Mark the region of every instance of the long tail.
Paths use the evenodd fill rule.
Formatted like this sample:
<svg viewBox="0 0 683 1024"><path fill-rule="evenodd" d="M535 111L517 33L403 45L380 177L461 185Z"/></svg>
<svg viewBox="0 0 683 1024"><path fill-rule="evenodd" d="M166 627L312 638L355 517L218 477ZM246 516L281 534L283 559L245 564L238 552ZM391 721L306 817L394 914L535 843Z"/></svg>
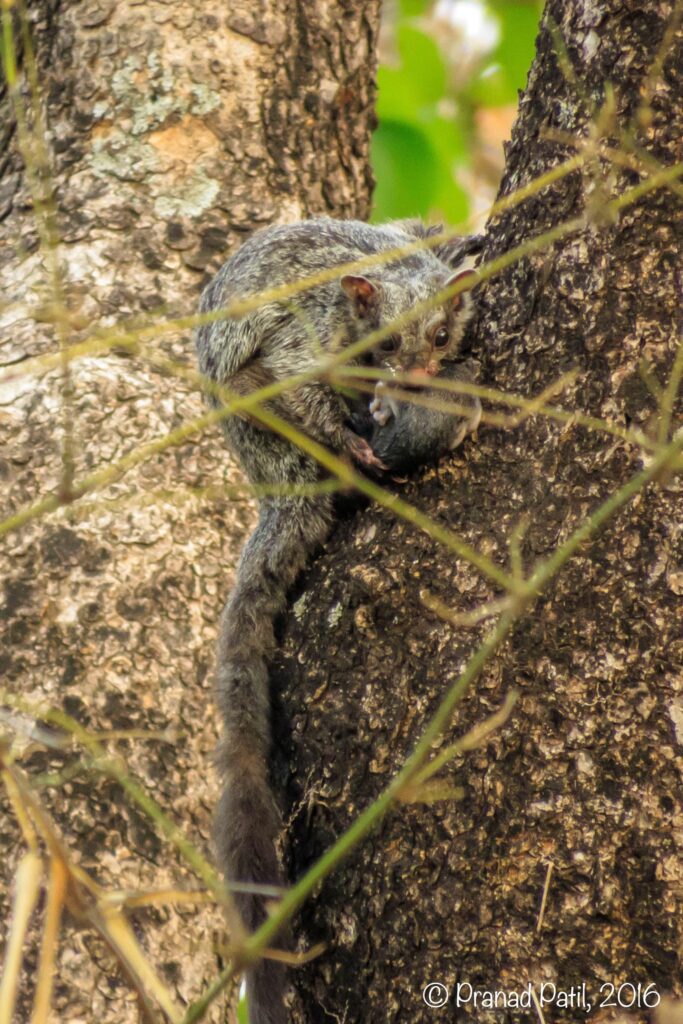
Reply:
<svg viewBox="0 0 683 1024"><path fill-rule="evenodd" d="M279 812L268 782L268 756L271 743L270 707L267 662L275 647L273 622L284 606L287 593L314 548L326 538L332 521L332 503L328 497L294 498L265 499L261 504L259 521L242 554L235 587L223 612L218 647L218 699L225 729L218 753L218 764L224 780L224 788L215 819L214 837L222 870L228 880L264 885L281 884L281 875L274 845L281 826ZM247 973L250 1024L286 1024L283 1000L285 981L284 966L272 960L262 960ZM248 930L255 930L266 917L265 897L255 894L236 894L236 903Z"/></svg>

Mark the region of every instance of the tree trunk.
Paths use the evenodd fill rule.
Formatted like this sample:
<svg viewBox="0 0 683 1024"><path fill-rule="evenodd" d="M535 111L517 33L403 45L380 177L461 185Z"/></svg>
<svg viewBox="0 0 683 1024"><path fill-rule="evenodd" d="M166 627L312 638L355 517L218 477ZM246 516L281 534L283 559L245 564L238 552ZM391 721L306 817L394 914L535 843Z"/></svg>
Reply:
<svg viewBox="0 0 683 1024"><path fill-rule="evenodd" d="M6 90L0 112L3 148L0 183L2 309L0 323L0 467L7 517L58 491L66 505L6 533L0 551L0 658L20 765L33 776L71 766L81 748L55 752L21 732L31 727L33 708L46 705L66 711L91 731L140 729L142 737L118 742L113 749L198 848L206 852L216 791L210 768L216 726L210 707L215 626L253 508L247 495L230 496L241 476L230 461L217 428L146 458L115 483L68 504L86 474L110 465L203 413L198 388L182 374L196 365L189 331L167 332L133 353L126 345L73 361L66 384L59 370L21 366L28 358L57 351L60 322L63 346L93 338L101 327L144 325L195 312L200 288L247 232L276 220L294 220L317 213L365 218L369 210L368 142L373 116L375 53L379 0L361 5L330 3L241 3L42 0L29 6L47 133L43 149L31 143L28 158L39 196L32 195L20 127ZM71 780L39 790L74 857L108 889L197 888L197 879L113 780L80 770ZM136 913L136 935L180 1004L196 996L222 964L223 928L221 911L162 905ZM70 926L59 951L55 1020L135 1021L138 1013L104 946ZM24 845L15 820L3 803L3 877L0 922L9 921L8 889ZM50 245L51 223L36 216L35 206L54 197L57 247ZM33 983L26 974L19 1019L29 1020ZM56 278L68 308L68 318L55 309ZM24 107L35 139L36 115L23 88ZM26 51L19 65L31 69Z"/></svg>
<svg viewBox="0 0 683 1024"><path fill-rule="evenodd" d="M552 982L562 994L544 1008L545 1020L610 1019L631 1001L631 1020L649 1019L644 989L681 994L683 678L681 674L681 485L662 481L645 489L573 558L516 627L458 709L451 739L491 714L514 687L521 695L511 720L477 751L456 761L444 776L465 791L462 799L397 807L304 907L296 930L328 951L294 973L296 1022L432 1022L438 1011L422 1000L426 984L439 981L451 990L443 1020L536 1020L536 1010L486 1009L484 995L501 989L523 995L528 983ZM602 107L605 139L615 150L629 125L646 156L631 167L596 160L489 223L484 259L491 259L549 228L586 213L584 228L508 268L482 287L472 341L487 383L513 394L534 396L570 368L578 375L556 403L618 424L656 431L656 400L638 370L644 360L661 383L667 380L681 335L683 240L680 185L652 191L608 221L605 204L651 172L650 158L670 166L683 156L682 57L680 34L665 38L674 4L608 1L594 9L577 0L549 0L509 150L501 195L507 195L573 155ZM288 801L291 873L294 880L340 835L398 771L439 702L485 634L487 626L453 628L426 609L420 597L425 588L457 611L476 608L497 594L476 570L386 510L373 509L342 525L308 576L285 634L274 686L282 691L278 775ZM449 460L400 490L403 496L505 566L514 526L526 523L521 552L526 569L549 556L590 513L643 466L642 450L599 430L537 416L516 429L484 428ZM470 983L481 1001L456 1009L455 983ZM566 56L554 56L553 31L564 39ZM590 1013L578 1000L583 982Z"/></svg>

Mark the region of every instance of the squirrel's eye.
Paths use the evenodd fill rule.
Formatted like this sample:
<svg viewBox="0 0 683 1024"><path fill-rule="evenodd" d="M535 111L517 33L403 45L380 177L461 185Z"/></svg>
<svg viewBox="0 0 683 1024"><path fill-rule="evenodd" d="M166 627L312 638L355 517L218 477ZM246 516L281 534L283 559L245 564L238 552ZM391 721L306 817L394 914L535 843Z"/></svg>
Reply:
<svg viewBox="0 0 683 1024"><path fill-rule="evenodd" d="M449 341L449 330L445 327L441 327L436 332L434 336L434 347L440 349L446 347Z"/></svg>
<svg viewBox="0 0 683 1024"><path fill-rule="evenodd" d="M394 335L384 339L379 343L378 347L381 352L385 354L391 354L396 352L399 350L401 343L401 337Z"/></svg>

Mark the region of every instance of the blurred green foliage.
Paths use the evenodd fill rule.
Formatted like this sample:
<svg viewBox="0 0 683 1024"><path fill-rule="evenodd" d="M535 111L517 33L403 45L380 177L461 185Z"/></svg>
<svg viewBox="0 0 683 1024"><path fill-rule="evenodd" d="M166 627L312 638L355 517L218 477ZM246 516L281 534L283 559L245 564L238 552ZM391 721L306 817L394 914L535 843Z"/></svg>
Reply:
<svg viewBox="0 0 683 1024"><path fill-rule="evenodd" d="M538 2L515 3L504 0L480 0L489 29L497 24L499 41L490 38L490 49L468 58L468 74L463 82L462 67L455 66L453 39L458 33L450 32L450 46L442 37L445 24L429 18L436 4L430 0L397 0L392 31L394 58L391 64L381 64L378 73L378 127L373 137L372 160L376 183L372 219L377 222L398 217L434 215L454 224L464 221L471 210L467 194L454 178L458 169L471 168L477 145L475 111L481 107L506 107L517 103L518 91L524 87L534 53L541 7ZM468 17L473 14L471 0L463 9ZM450 0L454 7L463 0Z"/></svg>

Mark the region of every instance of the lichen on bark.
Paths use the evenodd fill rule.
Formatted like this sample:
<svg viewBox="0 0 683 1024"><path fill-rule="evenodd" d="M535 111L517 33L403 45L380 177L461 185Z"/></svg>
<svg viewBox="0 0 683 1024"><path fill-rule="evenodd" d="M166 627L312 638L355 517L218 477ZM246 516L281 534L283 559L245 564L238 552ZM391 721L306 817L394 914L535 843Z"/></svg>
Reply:
<svg viewBox="0 0 683 1024"><path fill-rule="evenodd" d="M249 231L271 222L320 213L363 216L368 212L368 149L378 3L354 12L342 3L309 4L304 21L297 4L261 4L266 34L252 39L231 24L235 10L204 2L39 0L27 5L47 130L43 176L54 199L59 275L70 314L67 345L86 340L101 330L194 315L201 286ZM56 707L93 731L131 729L142 738L117 742L112 749L207 856L215 786L211 768L215 737L212 669L216 624L254 508L238 474L217 428L147 460L112 485L2 538L0 549L0 663L3 687L31 708ZM55 491L62 477L63 387L60 372L23 374L23 362L58 349L49 254L41 244L16 119L6 89L0 96L0 274L3 302L0 315L0 466L3 519ZM70 364L75 479L118 461L203 413L198 387L181 372L195 367L190 332L166 333L145 351L120 348ZM112 779L85 771L39 792L75 858L109 889L197 888L197 879ZM179 1003L189 1003L220 971L227 937L219 908L162 904L134 913L138 941ZM136 1001L103 943L67 924L60 947L53 1013L58 1020L138 1021ZM0 817L3 840L0 929L6 938L12 879L25 845L3 794ZM13 740L20 764L31 776L72 768L79 750L55 751L18 731ZM33 919L17 1019L30 1020L42 909ZM311 130L287 128L303 119L304 90L326 96ZM157 365L158 356L180 363L180 374ZM218 1001L207 1019L222 1020L227 1010ZM26 77L20 91L32 120ZM354 122L354 151L348 142L347 120ZM29 710L16 720L31 731Z"/></svg>

